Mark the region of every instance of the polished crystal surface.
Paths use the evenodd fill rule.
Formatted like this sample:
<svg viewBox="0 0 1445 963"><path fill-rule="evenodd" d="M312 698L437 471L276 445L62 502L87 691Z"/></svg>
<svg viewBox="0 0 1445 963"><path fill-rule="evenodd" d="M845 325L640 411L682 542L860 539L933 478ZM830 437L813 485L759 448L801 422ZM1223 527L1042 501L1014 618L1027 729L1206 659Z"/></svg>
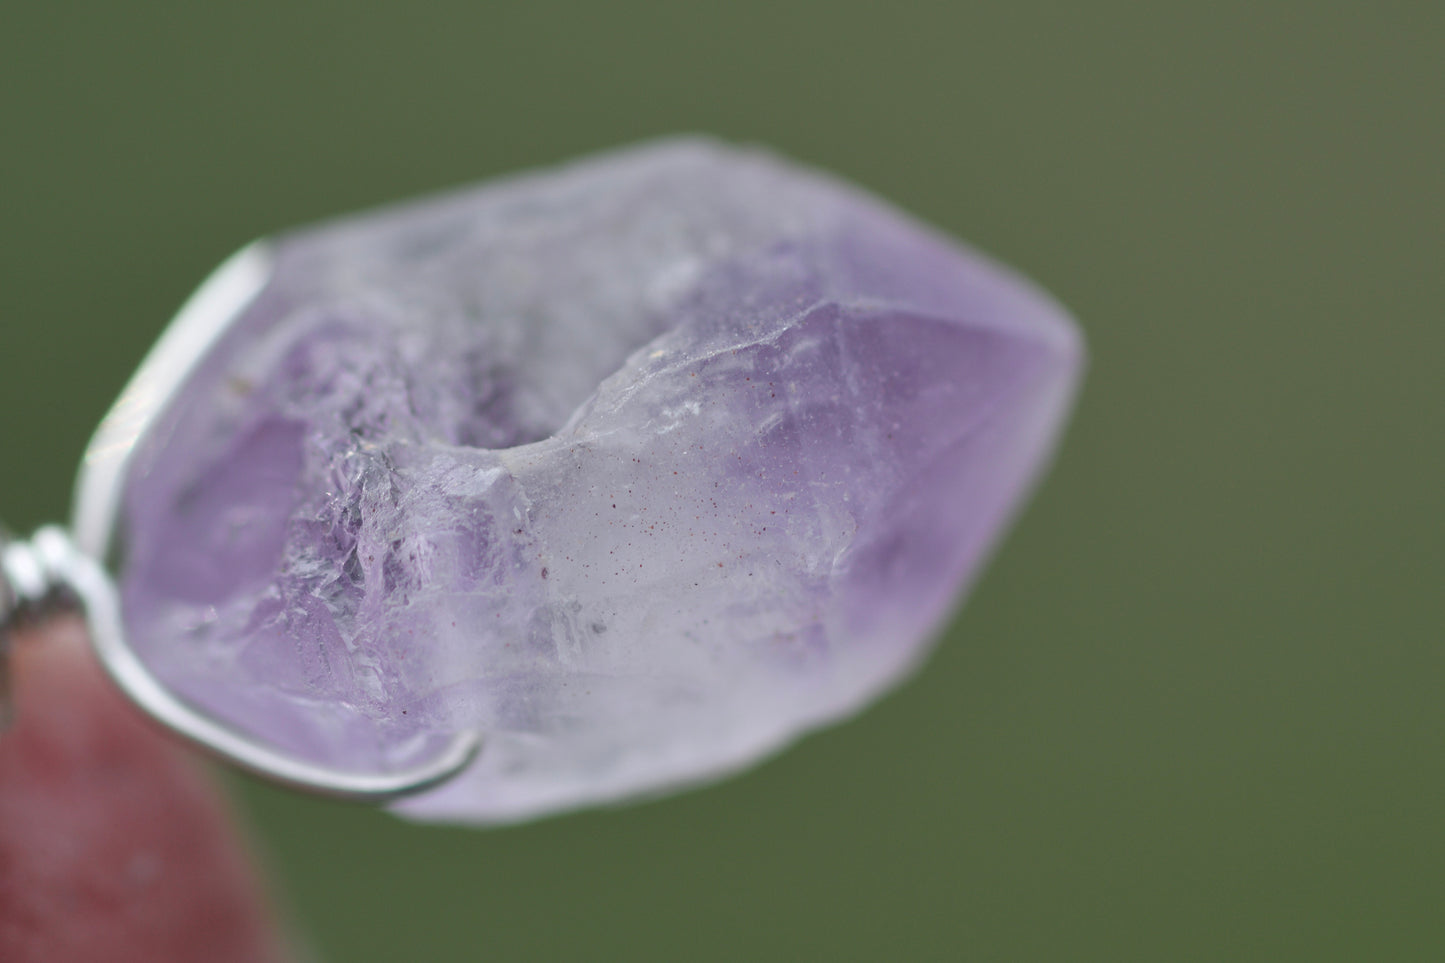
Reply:
<svg viewBox="0 0 1445 963"><path fill-rule="evenodd" d="M1083 354L1075 328L1058 305L1026 282L850 186L761 152L687 139L652 144L278 237L273 275L181 389L137 450L125 482L123 596L131 643L169 686L238 725L317 761L383 769L420 758L459 728L487 732L483 755L463 777L397 808L414 817L500 822L695 782L743 766L812 727L854 711L916 664L1046 458L1068 406Z"/></svg>

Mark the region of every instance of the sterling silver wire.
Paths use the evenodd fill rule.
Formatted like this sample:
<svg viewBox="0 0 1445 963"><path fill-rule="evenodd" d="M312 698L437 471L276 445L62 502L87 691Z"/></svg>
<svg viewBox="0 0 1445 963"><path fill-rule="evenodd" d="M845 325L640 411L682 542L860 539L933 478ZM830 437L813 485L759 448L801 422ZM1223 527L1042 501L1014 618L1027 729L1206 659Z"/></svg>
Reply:
<svg viewBox="0 0 1445 963"><path fill-rule="evenodd" d="M260 741L174 694L149 671L126 641L118 593L103 564L115 543L124 479L134 449L177 390L233 320L266 283L273 260L263 243L245 248L222 264L186 303L136 373L95 434L82 463L71 533L54 526L41 529L30 542L0 540L0 722L9 706L4 687L8 671L7 629L13 620L52 601L79 607L85 616L93 649L109 676L131 701L162 725L223 760L257 776L289 788L334 799L383 803L444 784L468 767L482 748L482 735L471 731L455 734L435 757L413 767L385 773L355 772L300 759Z"/></svg>

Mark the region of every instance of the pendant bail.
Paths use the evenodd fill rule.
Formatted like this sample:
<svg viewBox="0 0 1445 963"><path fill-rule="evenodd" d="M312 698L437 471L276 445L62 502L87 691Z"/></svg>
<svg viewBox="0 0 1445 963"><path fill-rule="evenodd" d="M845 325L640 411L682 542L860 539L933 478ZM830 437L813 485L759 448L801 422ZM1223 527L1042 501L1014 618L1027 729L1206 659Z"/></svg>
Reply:
<svg viewBox="0 0 1445 963"><path fill-rule="evenodd" d="M39 543L15 539L4 526L0 524L0 732L9 727L14 717L12 658L13 637L17 628L57 609L75 605L74 595L67 590L55 564L58 559L54 540L46 539Z"/></svg>

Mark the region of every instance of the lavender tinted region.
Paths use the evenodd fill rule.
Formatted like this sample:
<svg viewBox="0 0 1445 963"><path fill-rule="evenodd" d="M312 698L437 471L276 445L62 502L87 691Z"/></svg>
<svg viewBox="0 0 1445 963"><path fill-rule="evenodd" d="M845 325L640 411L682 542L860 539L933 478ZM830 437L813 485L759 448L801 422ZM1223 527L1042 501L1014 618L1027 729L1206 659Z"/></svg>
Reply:
<svg viewBox="0 0 1445 963"><path fill-rule="evenodd" d="M1030 284L852 187L764 153L690 139L653 144L285 235L274 241L275 271L137 450L126 485L125 617L133 643L158 675L187 698L310 759L372 770L418 761L459 728L481 728L488 738L478 763L456 781L397 807L412 817L497 823L657 791L736 770L816 726L855 711L916 664L1049 453L1082 363L1081 341L1064 311Z"/></svg>

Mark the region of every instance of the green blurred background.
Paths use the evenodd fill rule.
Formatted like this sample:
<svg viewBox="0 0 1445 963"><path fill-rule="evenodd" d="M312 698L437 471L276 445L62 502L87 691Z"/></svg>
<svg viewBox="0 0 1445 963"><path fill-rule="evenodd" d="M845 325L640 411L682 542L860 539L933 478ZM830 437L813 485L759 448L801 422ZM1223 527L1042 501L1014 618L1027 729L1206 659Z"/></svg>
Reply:
<svg viewBox="0 0 1445 963"><path fill-rule="evenodd" d="M0 508L20 530L66 514L73 467L93 425L180 301L221 258L250 238L316 218L667 132L698 130L767 144L850 177L1035 276L1078 314L1092 344L1091 376L1056 468L924 672L871 711L728 783L668 800L497 831L426 828L236 782L288 903L325 960L1420 960L1445 958L1444 460L1445 5L1312 3L665 4L265 3L7 4L0 16L0 210L5 225L0 277Z"/></svg>

